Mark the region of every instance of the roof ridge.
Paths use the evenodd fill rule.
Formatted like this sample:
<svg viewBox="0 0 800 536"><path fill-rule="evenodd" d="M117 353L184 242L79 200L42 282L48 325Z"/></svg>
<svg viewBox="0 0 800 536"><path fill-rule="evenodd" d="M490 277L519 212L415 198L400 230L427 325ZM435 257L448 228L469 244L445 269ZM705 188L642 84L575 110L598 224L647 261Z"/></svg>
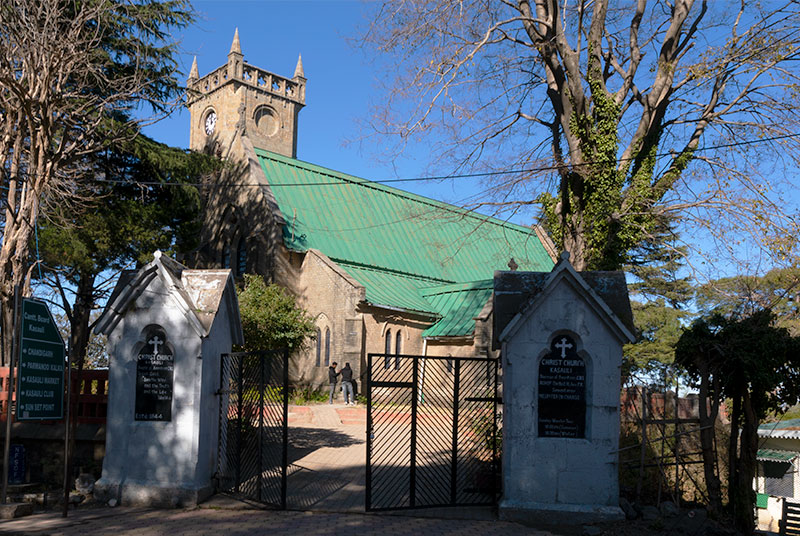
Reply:
<svg viewBox="0 0 800 536"><path fill-rule="evenodd" d="M509 229L522 233L535 235L535 228L506 221L470 210L448 203L386 185L367 179L305 161L293 158L256 147L255 150L260 156L297 167L302 168L361 186L383 191L389 194L430 205L482 221L505 229Z"/></svg>

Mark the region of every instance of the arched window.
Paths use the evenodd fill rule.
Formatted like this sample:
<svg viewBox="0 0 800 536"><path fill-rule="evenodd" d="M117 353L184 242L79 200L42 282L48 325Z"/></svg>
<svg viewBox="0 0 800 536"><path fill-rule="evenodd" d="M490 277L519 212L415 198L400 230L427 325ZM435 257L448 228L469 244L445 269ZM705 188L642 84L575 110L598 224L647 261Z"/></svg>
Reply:
<svg viewBox="0 0 800 536"><path fill-rule="evenodd" d="M231 264L230 245L226 243L223 247L221 263L223 268L231 268Z"/></svg>
<svg viewBox="0 0 800 536"><path fill-rule="evenodd" d="M237 246L236 253L236 271L235 275L240 277L244 275L246 271L247 267L247 245L244 236L242 236L239 241Z"/></svg>
<svg viewBox="0 0 800 536"><path fill-rule="evenodd" d="M392 339L391 334L391 330L387 330L385 336L385 361L384 365L385 369L389 369L391 366L391 341Z"/></svg>
<svg viewBox="0 0 800 536"><path fill-rule="evenodd" d="M400 356L402 352L402 335L399 329L396 334L395 349L395 369L398 370L400 369Z"/></svg>
<svg viewBox="0 0 800 536"><path fill-rule="evenodd" d="M331 338L330 329L326 327L325 338L325 365L330 367L330 354Z"/></svg>
<svg viewBox="0 0 800 536"><path fill-rule="evenodd" d="M321 359L322 339L322 335L321 331L318 327L316 330L316 355L315 366L321 366Z"/></svg>

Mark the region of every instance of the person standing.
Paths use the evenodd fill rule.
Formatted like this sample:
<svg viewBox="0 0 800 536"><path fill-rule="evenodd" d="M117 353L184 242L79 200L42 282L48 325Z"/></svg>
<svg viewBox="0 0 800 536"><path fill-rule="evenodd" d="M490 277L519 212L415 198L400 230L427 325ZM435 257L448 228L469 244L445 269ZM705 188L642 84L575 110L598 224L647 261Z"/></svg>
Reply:
<svg viewBox="0 0 800 536"><path fill-rule="evenodd" d="M350 405L356 403L353 395L353 388L352 384L353 372L350 367L349 363L345 363L344 367L340 372L342 379L342 386L343 394L346 405Z"/></svg>
<svg viewBox="0 0 800 536"><path fill-rule="evenodd" d="M334 361L329 368L329 377L330 389L329 404L333 404L335 393L335 389L337 382L337 378L340 373L336 371L337 362Z"/></svg>

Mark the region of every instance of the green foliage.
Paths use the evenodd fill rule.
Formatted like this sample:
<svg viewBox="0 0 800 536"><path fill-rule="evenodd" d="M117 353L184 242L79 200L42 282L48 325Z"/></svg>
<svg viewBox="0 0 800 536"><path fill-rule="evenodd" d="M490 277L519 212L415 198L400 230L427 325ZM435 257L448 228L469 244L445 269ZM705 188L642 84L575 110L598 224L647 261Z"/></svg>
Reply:
<svg viewBox="0 0 800 536"><path fill-rule="evenodd" d="M697 288L696 300L698 307L708 315L715 312L727 317L734 316L745 316L757 310L767 308L775 313L778 326L787 328L794 335L800 335L800 267L774 269L761 276L738 276L720 279Z"/></svg>
<svg viewBox="0 0 800 536"><path fill-rule="evenodd" d="M310 403L318 403L327 402L329 398L329 393L324 390L316 389L310 386L305 386L294 390L293 390L290 396L290 400L293 405L306 405Z"/></svg>
<svg viewBox="0 0 800 536"><path fill-rule="evenodd" d="M746 533L752 533L755 495L752 488L758 445L757 428L760 422L768 416L800 402L800 338L793 337L786 328L777 326L775 314L769 309L760 309L744 317L727 317L717 314L698 319L681 337L676 347L676 361L685 367L691 379L710 386L708 397L719 402L729 398L731 409L731 426L729 504L738 528Z"/></svg>
<svg viewBox="0 0 800 536"><path fill-rule="evenodd" d="M302 308L297 305L295 297L283 288L274 284L266 284L261 276L245 274L242 288L238 292L238 296L242 326L245 340L244 350L252 351L282 348L288 348L292 351L302 348L308 339L315 334L315 326L312 320Z"/></svg>
<svg viewBox="0 0 800 536"><path fill-rule="evenodd" d="M58 207L39 230L40 255L47 266L72 274L99 273L107 269L119 270L133 263L142 264L151 260L153 251L159 249L169 254L191 250L195 247L200 225L200 196L193 184L203 175L214 171L219 164L211 157L174 148L155 142L142 134L123 146L108 150L87 162L93 174L105 180L86 185L81 193L88 201L81 207L69 205Z"/></svg>
<svg viewBox="0 0 800 536"><path fill-rule="evenodd" d="M641 372L654 378L670 380L674 372L671 366L674 360L674 348L690 315L685 309L692 297L693 289L690 278L678 276L683 266L684 250L674 245L675 235L670 224L662 219L652 236L633 250L638 262L628 267L628 272L637 279L628 288L642 301L632 300L635 327L640 339L634 344L624 346L623 376L627 376Z"/></svg>
<svg viewBox="0 0 800 536"><path fill-rule="evenodd" d="M670 306L662 298L651 302L643 303L635 301L631 301L634 317L634 323L640 338L635 344L624 345L624 368L623 375L628 376L637 372L648 373L660 379L664 374L665 370L673 363L675 347L682 333L684 322L688 317L688 313Z"/></svg>

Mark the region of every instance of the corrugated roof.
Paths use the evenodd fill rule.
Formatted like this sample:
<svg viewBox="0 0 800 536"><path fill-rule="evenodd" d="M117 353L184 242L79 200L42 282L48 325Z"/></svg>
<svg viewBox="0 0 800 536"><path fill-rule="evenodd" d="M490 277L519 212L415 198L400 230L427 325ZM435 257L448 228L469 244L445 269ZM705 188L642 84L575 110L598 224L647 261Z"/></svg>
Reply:
<svg viewBox="0 0 800 536"><path fill-rule="evenodd" d="M553 262L533 229L505 222L424 197L256 148L256 153L284 220L284 243L290 250L305 251L311 248L320 250L366 287L367 301L373 304L431 313L445 312L449 320L431 332L461 336L472 334L464 331L486 302L476 307L483 295L473 288L462 295L455 291L422 293L423 289L446 284L480 281L492 278L495 270L505 270L512 256L521 270L548 271L553 267Z"/></svg>
<svg viewBox="0 0 800 536"><path fill-rule="evenodd" d="M436 311L430 302L422 297L419 290L420 286L427 286L431 285L431 280L418 278L385 270L379 270L371 267L359 266L341 262L337 264L366 288L366 298L369 303L380 306L405 309L411 311L426 313L432 316L436 316Z"/></svg>
<svg viewBox="0 0 800 536"><path fill-rule="evenodd" d="M788 419L774 423L769 423L761 424L758 428L758 437L764 437L782 438L793 439L800 439L800 419Z"/></svg>
<svg viewBox="0 0 800 536"><path fill-rule="evenodd" d="M441 320L423 332L423 337L445 337L471 335L475 327L475 319L489 300L493 291L493 280L483 280L474 282L446 285L422 290L422 294L442 317Z"/></svg>
<svg viewBox="0 0 800 536"><path fill-rule="evenodd" d="M790 462L800 455L798 452L773 449L758 449L757 454L757 460L761 461L784 462Z"/></svg>

